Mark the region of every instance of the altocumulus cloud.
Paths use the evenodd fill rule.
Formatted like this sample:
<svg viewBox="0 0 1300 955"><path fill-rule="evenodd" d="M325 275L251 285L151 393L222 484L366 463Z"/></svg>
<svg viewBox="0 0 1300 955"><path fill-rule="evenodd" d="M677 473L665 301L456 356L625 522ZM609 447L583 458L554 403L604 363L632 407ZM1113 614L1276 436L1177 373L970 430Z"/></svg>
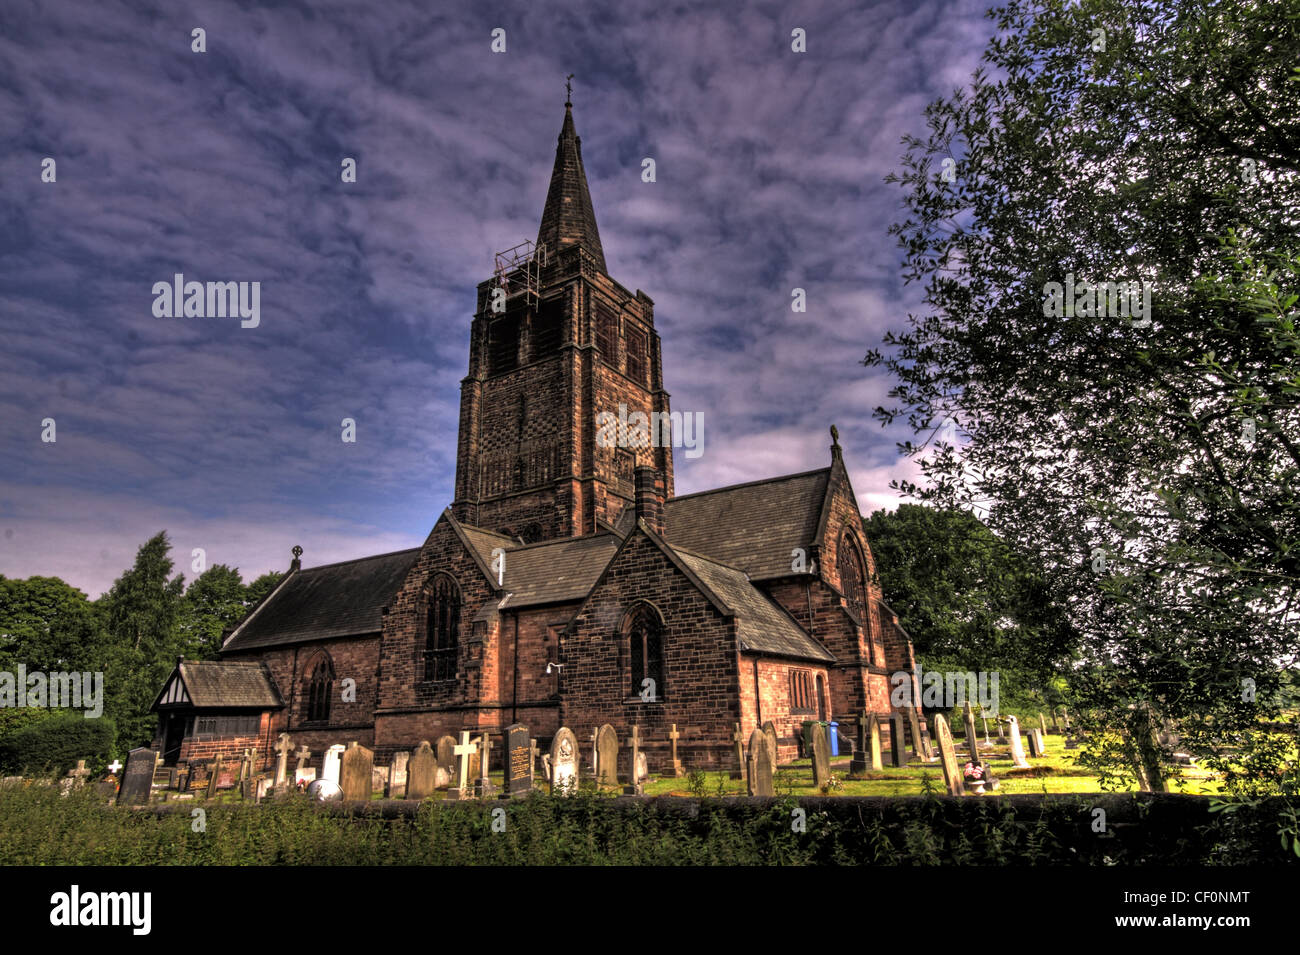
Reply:
<svg viewBox="0 0 1300 955"><path fill-rule="evenodd" d="M192 546L251 575L287 566L289 546L302 542L312 564L418 544L452 495L458 398L476 284L490 273L492 252L535 236L562 112L564 74L576 73L575 112L609 267L617 280L654 297L674 407L707 415L705 455L677 462L679 493L825 465L828 423L836 422L864 509L893 502L888 480L916 475L869 413L889 384L857 363L918 301L901 286L888 225L899 214L899 192L881 180L897 164L902 134L921 131L923 104L965 80L991 31L978 2L757 4L742 10L633 1L599 11L562 3L434 9L422 2L328 3L265 10L218 2L195 7L55 0L7 0L0 40L0 213L7 225L0 242L0 574L57 574L93 594L104 590L150 534L168 527L183 572ZM261 282L261 325L241 330L238 319L154 319L150 288L179 272L193 280ZM338 440L343 417L357 420L357 445ZM808 53L790 52L791 28L807 30ZM508 52L490 54L489 33L506 28ZM357 183L339 181L342 158L357 159ZM807 289L807 313L790 312L794 287ZM57 160L57 182L39 181L44 157ZM206 30L207 53L190 52L193 28ZM40 442L45 417L57 420L57 442ZM641 182L643 158L656 159L657 182Z"/></svg>

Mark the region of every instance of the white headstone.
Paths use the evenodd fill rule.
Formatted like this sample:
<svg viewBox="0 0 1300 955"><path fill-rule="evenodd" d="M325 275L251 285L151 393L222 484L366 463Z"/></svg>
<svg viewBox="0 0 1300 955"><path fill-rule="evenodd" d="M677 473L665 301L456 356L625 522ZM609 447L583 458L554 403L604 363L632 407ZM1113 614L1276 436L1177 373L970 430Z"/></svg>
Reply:
<svg viewBox="0 0 1300 955"><path fill-rule="evenodd" d="M1008 729L1011 747L1011 754L1016 768L1030 768L1025 756L1017 716L1008 716Z"/></svg>
<svg viewBox="0 0 1300 955"><path fill-rule="evenodd" d="M336 784L340 783L341 759L346 747L341 744L335 744L325 750L322 772L320 778Z"/></svg>

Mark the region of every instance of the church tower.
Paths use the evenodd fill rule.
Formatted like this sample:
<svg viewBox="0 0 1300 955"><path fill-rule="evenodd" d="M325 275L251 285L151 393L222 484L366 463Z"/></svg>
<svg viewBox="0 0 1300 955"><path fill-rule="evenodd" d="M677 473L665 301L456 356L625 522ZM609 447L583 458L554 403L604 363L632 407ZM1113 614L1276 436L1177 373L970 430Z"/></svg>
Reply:
<svg viewBox="0 0 1300 955"><path fill-rule="evenodd" d="M672 447L657 434L651 442L598 440L597 415L668 414L669 396L663 387L660 340L654 328L653 301L638 289L634 295L608 275L570 103L567 99L538 237L497 254L493 276L478 286L476 311L470 327L469 374L462 380L454 513L458 520L532 542L594 533L617 521L636 502L635 468L654 468L654 493L662 499L673 495Z"/></svg>

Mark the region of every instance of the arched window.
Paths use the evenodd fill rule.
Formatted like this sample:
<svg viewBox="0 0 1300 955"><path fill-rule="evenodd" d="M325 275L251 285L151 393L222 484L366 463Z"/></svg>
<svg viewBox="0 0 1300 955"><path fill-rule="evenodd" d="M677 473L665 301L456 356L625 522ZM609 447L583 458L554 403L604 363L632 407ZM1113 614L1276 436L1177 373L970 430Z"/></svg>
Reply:
<svg viewBox="0 0 1300 955"><path fill-rule="evenodd" d="M837 557L837 565L840 589L849 607L863 624L866 625L866 580L865 567L859 547L851 534L845 533L840 542Z"/></svg>
<svg viewBox="0 0 1300 955"><path fill-rule="evenodd" d="M626 619L624 631L629 641L630 696L638 697L647 702L661 702L664 696L663 659L663 627L658 614L649 605L641 605L632 611Z"/></svg>
<svg viewBox="0 0 1300 955"><path fill-rule="evenodd" d="M425 681L454 680L456 671L461 603L460 592L454 580L446 575L439 575L435 579L429 598L425 650Z"/></svg>
<svg viewBox="0 0 1300 955"><path fill-rule="evenodd" d="M330 717L333 684L335 676L331 660L328 656L323 656L312 671L309 682L307 718L308 722L327 722Z"/></svg>

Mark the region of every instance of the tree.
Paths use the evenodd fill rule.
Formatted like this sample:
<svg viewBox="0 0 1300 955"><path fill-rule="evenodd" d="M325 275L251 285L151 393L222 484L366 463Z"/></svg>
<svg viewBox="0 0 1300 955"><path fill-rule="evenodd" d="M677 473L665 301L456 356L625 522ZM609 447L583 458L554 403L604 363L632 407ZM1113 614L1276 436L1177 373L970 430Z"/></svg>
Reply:
<svg viewBox="0 0 1300 955"><path fill-rule="evenodd" d="M184 583L182 576L170 577L173 563L169 556L171 546L164 530L140 546L133 567L122 575L103 598L111 645L105 661L106 709L116 722L121 739L129 748L152 740L156 719L148 709L181 650L177 629L179 605Z"/></svg>
<svg viewBox="0 0 1300 955"><path fill-rule="evenodd" d="M1041 702L1056 702L1050 689L1056 673L1070 661L1076 637L1060 609L1049 600L1046 581L1032 566L970 513L903 503L894 511L875 511L865 523L884 596L911 637L918 657L926 668L950 667L960 670L1014 673L1024 688L1039 692Z"/></svg>
<svg viewBox="0 0 1300 955"><path fill-rule="evenodd" d="M1177 723L1191 748L1214 756L1271 710L1283 667L1294 665L1300 645L1293 606L1300 577L1300 512L1293 497L1300 466L1297 224L1300 220L1300 112L1295 109L1300 20L1272 5L1086 0L1075 4L1013 0L993 13L998 29L969 88L928 106L928 138L907 137L902 175L908 216L892 228L903 249L906 281L923 283L926 309L865 362L887 367L900 382L877 416L886 423L904 415L923 442L902 449L920 458L927 486L902 488L943 506L979 508L991 529L1044 567L1050 589L1082 635L1088 669L1073 682L1103 741L1145 787L1163 786L1158 730ZM955 158L955 182L934 170Z"/></svg>
<svg viewBox="0 0 1300 955"><path fill-rule="evenodd" d="M248 613L247 593L238 570L217 563L206 570L190 584L180 604L178 628L182 654L189 658L214 659L219 649L223 632L237 624Z"/></svg>
<svg viewBox="0 0 1300 955"><path fill-rule="evenodd" d="M0 669L13 673L20 662L28 669L48 672L97 670L103 637L103 622L95 605L88 600L84 593L57 578L36 576L25 579L7 579L0 575Z"/></svg>

